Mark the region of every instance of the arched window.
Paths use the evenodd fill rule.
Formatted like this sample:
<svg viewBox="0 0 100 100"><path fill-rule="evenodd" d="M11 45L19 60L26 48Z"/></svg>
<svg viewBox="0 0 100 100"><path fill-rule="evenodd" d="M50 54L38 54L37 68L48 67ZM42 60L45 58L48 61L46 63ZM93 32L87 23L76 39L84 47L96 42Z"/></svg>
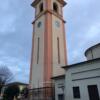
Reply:
<svg viewBox="0 0 100 100"><path fill-rule="evenodd" d="M39 7L41 13L43 10L43 3L41 3Z"/></svg>
<svg viewBox="0 0 100 100"><path fill-rule="evenodd" d="M55 3L53 3L53 9L57 14L58 10L58 5Z"/></svg>

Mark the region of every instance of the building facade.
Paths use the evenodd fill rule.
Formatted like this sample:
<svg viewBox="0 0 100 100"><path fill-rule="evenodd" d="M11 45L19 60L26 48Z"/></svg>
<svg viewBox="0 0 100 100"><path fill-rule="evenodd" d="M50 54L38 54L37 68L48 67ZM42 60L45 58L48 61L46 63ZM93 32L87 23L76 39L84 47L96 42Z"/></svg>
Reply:
<svg viewBox="0 0 100 100"><path fill-rule="evenodd" d="M65 76L64 74L61 79L61 76L55 77L53 77L53 78L55 82L55 96L56 100L96 100L100 100L100 44L98 44L86 50L85 54L88 60L83 62L71 65L68 65L63 67L65 70ZM92 52L91 54L91 50L92 48ZM89 55L93 55L93 59L92 56ZM62 88L63 87L65 88ZM63 96L63 99L62 98Z"/></svg>
<svg viewBox="0 0 100 100"><path fill-rule="evenodd" d="M100 58L97 59L88 61L74 65L70 66L69 67L68 71L65 67L66 72L65 77L66 77L65 80L65 98L67 98L64 100L68 100L67 99L70 100L100 100Z"/></svg>
<svg viewBox="0 0 100 100"><path fill-rule="evenodd" d="M65 30L64 26L65 22L63 18L63 8L66 4L67 3L63 0L34 0L31 6L35 8L35 19L33 22L33 33L32 48L31 63L30 76L30 80L31 88L35 88L44 87L48 86L51 82L52 84L51 77L60 75L64 74L64 69L61 68L61 66L63 66L67 64L66 53L66 43L65 38L66 38L65 34Z"/></svg>
<svg viewBox="0 0 100 100"><path fill-rule="evenodd" d="M55 100L66 100L65 97L65 85L66 87L65 82L65 75L62 75L54 77L51 79L54 80L55 86ZM68 100L69 100L69 99L68 98Z"/></svg>

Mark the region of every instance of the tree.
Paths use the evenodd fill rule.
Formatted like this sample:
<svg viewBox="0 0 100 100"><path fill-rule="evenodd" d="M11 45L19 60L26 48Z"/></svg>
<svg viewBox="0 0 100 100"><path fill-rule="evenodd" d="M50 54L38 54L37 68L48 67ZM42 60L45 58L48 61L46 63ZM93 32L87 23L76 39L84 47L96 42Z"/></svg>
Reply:
<svg viewBox="0 0 100 100"><path fill-rule="evenodd" d="M13 76L12 72L7 68L9 67L4 66L0 66L0 95L1 93L2 87L13 80Z"/></svg>
<svg viewBox="0 0 100 100"><path fill-rule="evenodd" d="M17 98L20 92L19 86L15 84L10 84L12 85L7 86L6 90L5 88L4 94L5 94L3 98L5 99L3 100L13 100L15 96Z"/></svg>

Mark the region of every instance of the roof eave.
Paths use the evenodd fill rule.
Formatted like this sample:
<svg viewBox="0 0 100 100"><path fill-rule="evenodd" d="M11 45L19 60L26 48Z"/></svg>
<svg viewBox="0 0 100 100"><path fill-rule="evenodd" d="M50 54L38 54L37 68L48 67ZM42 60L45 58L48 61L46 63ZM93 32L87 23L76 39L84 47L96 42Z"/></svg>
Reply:
<svg viewBox="0 0 100 100"><path fill-rule="evenodd" d="M62 66L62 68L67 69L71 68L71 67L79 65L88 63L98 61L100 61L100 58L96 58L96 59L89 60L77 63L70 65Z"/></svg>
<svg viewBox="0 0 100 100"><path fill-rule="evenodd" d="M51 79L55 80L56 79L61 79L65 78L65 74L61 75L60 75L52 77Z"/></svg>
<svg viewBox="0 0 100 100"><path fill-rule="evenodd" d="M30 5L35 8L35 6L42 0L36 0ZM58 0L64 7L67 3L63 0Z"/></svg>
<svg viewBox="0 0 100 100"><path fill-rule="evenodd" d="M68 3L63 0L58 0L63 6L63 7L67 5L67 4Z"/></svg>
<svg viewBox="0 0 100 100"><path fill-rule="evenodd" d="M40 1L41 0L36 0L30 5L35 8L35 7Z"/></svg>

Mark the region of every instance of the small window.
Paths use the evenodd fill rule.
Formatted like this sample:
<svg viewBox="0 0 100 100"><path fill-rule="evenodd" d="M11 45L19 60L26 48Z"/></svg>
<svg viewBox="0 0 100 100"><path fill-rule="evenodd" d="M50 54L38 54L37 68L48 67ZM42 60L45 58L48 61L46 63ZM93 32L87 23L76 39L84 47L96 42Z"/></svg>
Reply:
<svg viewBox="0 0 100 100"><path fill-rule="evenodd" d="M38 22L37 27L40 28L42 24L42 22Z"/></svg>
<svg viewBox="0 0 100 100"><path fill-rule="evenodd" d="M40 12L44 11L43 10L43 3L41 3L40 6Z"/></svg>
<svg viewBox="0 0 100 100"><path fill-rule="evenodd" d="M76 98L80 98L80 92L79 87L73 87L73 97Z"/></svg>
<svg viewBox="0 0 100 100"><path fill-rule="evenodd" d="M57 43L58 55L58 64L60 64L60 44L59 37L57 37Z"/></svg>
<svg viewBox="0 0 100 100"><path fill-rule="evenodd" d="M53 3L53 9L57 14L58 10L58 5L55 3Z"/></svg>
<svg viewBox="0 0 100 100"><path fill-rule="evenodd" d="M39 55L40 43L40 38L38 38L37 43L38 41L37 50L37 65L39 62Z"/></svg>
<svg viewBox="0 0 100 100"><path fill-rule="evenodd" d="M64 94L59 94L58 96L58 100L64 100Z"/></svg>

